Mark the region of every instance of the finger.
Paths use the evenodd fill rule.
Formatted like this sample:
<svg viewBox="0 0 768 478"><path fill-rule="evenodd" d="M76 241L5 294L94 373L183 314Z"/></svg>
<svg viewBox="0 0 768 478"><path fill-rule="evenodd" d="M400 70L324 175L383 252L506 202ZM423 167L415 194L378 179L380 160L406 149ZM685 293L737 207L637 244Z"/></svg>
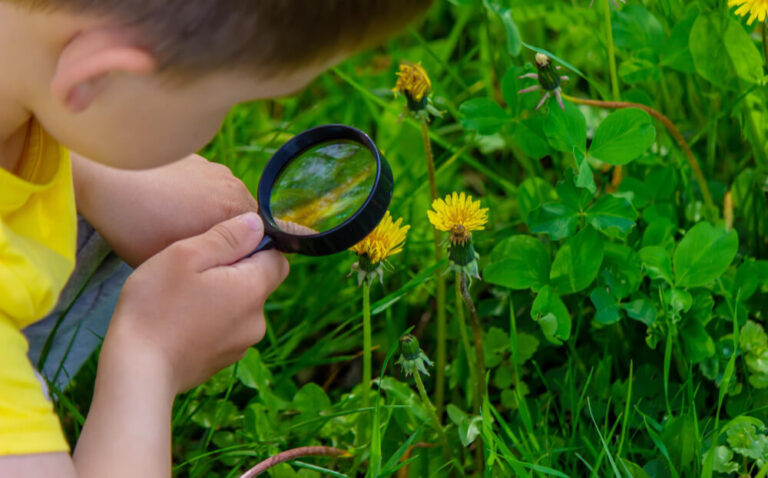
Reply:
<svg viewBox="0 0 768 478"><path fill-rule="evenodd" d="M260 252L231 266L237 275L243 278L241 284L246 285L251 292L258 291L264 299L269 295L282 283L289 273L289 264L283 254L275 250L269 250Z"/></svg>
<svg viewBox="0 0 768 478"><path fill-rule="evenodd" d="M220 223L201 235L185 240L185 246L194 250L192 267L199 272L218 266L233 264L253 250L259 243L263 237L263 224L259 216L253 212L249 212Z"/></svg>

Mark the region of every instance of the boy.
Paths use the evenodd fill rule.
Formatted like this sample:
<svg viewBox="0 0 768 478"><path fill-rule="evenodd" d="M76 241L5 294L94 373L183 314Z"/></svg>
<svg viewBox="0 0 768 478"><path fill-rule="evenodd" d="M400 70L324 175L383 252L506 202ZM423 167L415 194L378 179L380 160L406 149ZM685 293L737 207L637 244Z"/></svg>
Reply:
<svg viewBox="0 0 768 478"><path fill-rule="evenodd" d="M167 198L168 188L142 189L157 174L175 177L162 167L153 173L121 172L113 168L145 169L167 164L193 153L211 139L230 106L244 101L283 95L300 89L325 68L364 47L382 39L425 10L430 0L327 0L308 3L279 0L0 0L0 114L0 476L123 477L170 476L170 413L175 394L195 386L234 361L264 335L263 302L287 275L287 261L273 250L240 260L260 242L264 226L253 211L220 223L202 234L179 240L146 260L169 240L183 237L200 226L193 211L168 211L185 203ZM75 193L79 211L128 259L139 266L124 285L101 351L93 400L77 446L71 459L59 425L26 356L27 344L20 330L48 313L72 270L75 247ZM184 174L169 189L184 190Z"/></svg>

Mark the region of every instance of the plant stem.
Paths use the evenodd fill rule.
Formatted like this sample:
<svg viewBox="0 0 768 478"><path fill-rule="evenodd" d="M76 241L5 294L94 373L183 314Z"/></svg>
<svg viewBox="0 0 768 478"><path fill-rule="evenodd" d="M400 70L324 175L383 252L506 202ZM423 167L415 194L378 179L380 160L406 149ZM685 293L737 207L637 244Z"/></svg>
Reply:
<svg viewBox="0 0 768 478"><path fill-rule="evenodd" d="M370 300L370 285L366 279L363 284L363 369L361 399L363 409L368 409L370 405L370 386L372 379L372 350ZM360 415L359 430L359 436L361 444L366 434L366 414Z"/></svg>
<svg viewBox="0 0 768 478"><path fill-rule="evenodd" d="M615 55L615 49L613 37L610 10L610 0L603 0L607 45L610 75L612 95L614 101L618 101L620 98L617 70Z"/></svg>
<svg viewBox="0 0 768 478"><path fill-rule="evenodd" d="M436 370L435 399L438 416L442 416L443 412L445 392L446 341L446 318L445 305L446 283L444 275L439 271L435 271L434 277L436 285L437 325ZM433 202L438 196L435 172L434 157L429 136L428 124L426 119L421 119L421 133L424 146L430 189L430 197ZM443 258L439 231L433 228L433 236L435 251L435 260L438 264Z"/></svg>
<svg viewBox="0 0 768 478"><path fill-rule="evenodd" d="M764 60L766 64L766 68L768 68L768 42L767 23L765 20L762 24L762 41L764 57Z"/></svg>
<svg viewBox="0 0 768 478"><path fill-rule="evenodd" d="M456 311L472 384L474 389L472 395L473 408L472 413L480 414L484 390L485 368L481 335L478 343L476 324L476 311L470 297L468 304L470 317L473 322L472 327L476 350L475 360L473 359L466 327L466 321L464 315L464 304L466 300L464 293L466 286L466 274L457 271L455 276L456 302ZM475 460L475 473L482 473L484 460L482 438L476 438Z"/></svg>
<svg viewBox="0 0 768 478"><path fill-rule="evenodd" d="M472 330L475 349L475 366L477 371L476 376L476 390L479 395L481 404L482 400L486 393L485 387L486 369L484 361L484 348L483 343L482 330L477 313L476 307L468 289L466 273L460 273L460 288L463 299L466 304L469 311L470 323Z"/></svg>
<svg viewBox="0 0 768 478"><path fill-rule="evenodd" d="M240 478L252 478L264 472L275 465L302 457L307 456L324 456L345 457L352 456L347 452L337 448L322 446L309 446L292 449L282 452L261 462L240 476Z"/></svg>
<svg viewBox="0 0 768 478"><path fill-rule="evenodd" d="M574 103L609 109L637 108L645 111L662 123L683 151L697 181L709 214L718 211L714 203L704 175L697 160L689 146L679 131L675 126L668 118L658 111L645 105L630 102L616 101L611 102L598 100L578 98L563 94L563 97Z"/></svg>
<svg viewBox="0 0 768 478"><path fill-rule="evenodd" d="M471 381L476 390L476 373L477 371L474 365L474 360L471 353L471 349L464 312L463 300L461 292L460 279L460 273L456 272L456 285L455 289L456 293L456 315L460 331L460 334L467 363ZM473 408L479 408L479 404L478 397L473 397Z"/></svg>
<svg viewBox="0 0 768 478"><path fill-rule="evenodd" d="M434 407L427 394L419 371L416 371L413 376L415 381L424 406L433 423L433 425L443 448L444 459L450 462L450 449L448 440L439 417L437 415Z"/></svg>

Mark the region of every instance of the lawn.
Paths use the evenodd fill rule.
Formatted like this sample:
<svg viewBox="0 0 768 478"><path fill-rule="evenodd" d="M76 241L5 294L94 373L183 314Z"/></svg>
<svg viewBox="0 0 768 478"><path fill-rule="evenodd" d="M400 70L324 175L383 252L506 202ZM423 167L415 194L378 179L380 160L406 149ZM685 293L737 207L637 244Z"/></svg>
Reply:
<svg viewBox="0 0 768 478"><path fill-rule="evenodd" d="M766 89L765 26L728 2L760 7L766 0L664 0L590 1L437 0L425 20L387 44L355 56L319 77L298 96L235 107L204 155L231 168L255 194L261 171L278 147L300 131L325 123L345 123L369 133L392 167L395 183L390 215L410 227L402 250L376 264L369 255L346 252L326 257L291 256L291 275L267 303L268 333L242 360L176 400L173 417L174 471L178 477L236 477L265 459L304 446L321 455L292 457L266 472L273 477L589 476L644 477L766 476L768 469L768 259L768 95ZM89 404L97 360L95 355L56 402L70 438L75 441ZM435 202L454 193L470 195L450 214ZM393 92L400 71L399 94Z"/></svg>

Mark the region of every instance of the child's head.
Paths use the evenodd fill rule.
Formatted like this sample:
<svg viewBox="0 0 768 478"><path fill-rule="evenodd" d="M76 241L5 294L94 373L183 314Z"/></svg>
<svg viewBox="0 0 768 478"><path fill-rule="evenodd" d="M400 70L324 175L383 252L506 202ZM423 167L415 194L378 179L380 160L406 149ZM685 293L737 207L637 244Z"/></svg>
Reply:
<svg viewBox="0 0 768 478"><path fill-rule="evenodd" d="M31 60L25 66L35 72L26 80L25 102L45 128L64 145L84 155L115 166L142 168L167 163L198 150L213 136L230 107L243 101L284 95L302 88L324 69L343 58L390 35L428 8L430 0L0 0L0 16L5 16L2 27L18 41L19 54Z"/></svg>

